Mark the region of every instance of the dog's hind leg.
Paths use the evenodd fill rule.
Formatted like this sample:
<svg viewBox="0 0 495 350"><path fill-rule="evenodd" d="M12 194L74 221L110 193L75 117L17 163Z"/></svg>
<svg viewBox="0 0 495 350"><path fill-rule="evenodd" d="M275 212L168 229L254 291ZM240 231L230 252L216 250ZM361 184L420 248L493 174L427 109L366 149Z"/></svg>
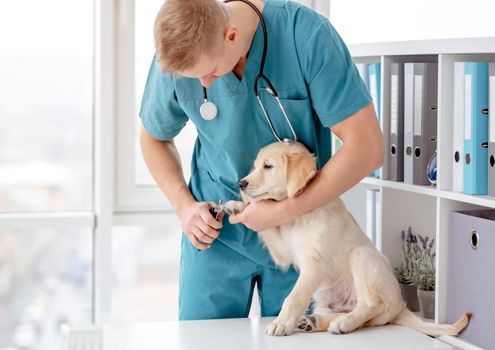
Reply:
<svg viewBox="0 0 495 350"><path fill-rule="evenodd" d="M348 259L350 270L352 276L357 298L356 307L350 312L337 318L331 322L328 330L336 334L348 333L363 326L369 320L379 315L385 311L385 305L380 296L379 275L383 269L372 248L365 246L357 246L351 251Z"/></svg>
<svg viewBox="0 0 495 350"><path fill-rule="evenodd" d="M331 321L328 330L335 334L345 334L351 332L356 329L361 328L366 321L378 315L383 312L384 308L384 304L380 302L377 305L369 306L358 302L355 309L348 313L340 316Z"/></svg>
<svg viewBox="0 0 495 350"><path fill-rule="evenodd" d="M415 330L431 336L450 335L458 335L468 324L472 313L465 312L455 323L451 324L441 324L429 322L424 321L422 318L416 315L411 311L406 308L390 323L394 324L406 326L411 328Z"/></svg>

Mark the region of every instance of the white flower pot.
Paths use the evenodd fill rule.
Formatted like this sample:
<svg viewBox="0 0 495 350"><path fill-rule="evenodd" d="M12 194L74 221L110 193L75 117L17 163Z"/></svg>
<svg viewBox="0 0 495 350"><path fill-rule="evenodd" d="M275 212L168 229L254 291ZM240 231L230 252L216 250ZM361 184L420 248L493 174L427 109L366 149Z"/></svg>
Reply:
<svg viewBox="0 0 495 350"><path fill-rule="evenodd" d="M435 291L425 291L418 288L417 290L417 294L419 301L422 317L432 319L436 318L435 317Z"/></svg>

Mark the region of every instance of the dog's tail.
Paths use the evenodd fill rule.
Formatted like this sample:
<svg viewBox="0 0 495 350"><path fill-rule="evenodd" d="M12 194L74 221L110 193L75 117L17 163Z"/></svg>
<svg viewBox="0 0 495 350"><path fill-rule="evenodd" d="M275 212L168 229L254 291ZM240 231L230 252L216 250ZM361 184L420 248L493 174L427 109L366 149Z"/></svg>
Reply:
<svg viewBox="0 0 495 350"><path fill-rule="evenodd" d="M458 335L468 324L472 313L465 312L454 324L441 324L423 321L421 318L408 309L406 308L398 314L390 323L409 327L417 331L431 336L450 335Z"/></svg>

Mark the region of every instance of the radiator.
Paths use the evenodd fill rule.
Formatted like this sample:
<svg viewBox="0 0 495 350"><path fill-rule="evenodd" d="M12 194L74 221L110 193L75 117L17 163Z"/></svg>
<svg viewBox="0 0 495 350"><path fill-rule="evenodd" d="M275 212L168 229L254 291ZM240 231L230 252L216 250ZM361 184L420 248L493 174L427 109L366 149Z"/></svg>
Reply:
<svg viewBox="0 0 495 350"><path fill-rule="evenodd" d="M73 329L67 328L62 331L63 337L63 350L103 350L102 339L102 329L99 327L87 327L89 328Z"/></svg>

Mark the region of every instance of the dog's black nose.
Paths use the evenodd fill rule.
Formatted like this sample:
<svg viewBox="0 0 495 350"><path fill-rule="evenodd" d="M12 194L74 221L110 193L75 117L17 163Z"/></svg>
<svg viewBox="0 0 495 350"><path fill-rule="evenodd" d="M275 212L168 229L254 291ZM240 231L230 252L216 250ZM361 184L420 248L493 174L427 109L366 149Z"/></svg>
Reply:
<svg viewBox="0 0 495 350"><path fill-rule="evenodd" d="M248 186L248 181L243 179L243 180L240 181L239 184L240 189L243 190Z"/></svg>

